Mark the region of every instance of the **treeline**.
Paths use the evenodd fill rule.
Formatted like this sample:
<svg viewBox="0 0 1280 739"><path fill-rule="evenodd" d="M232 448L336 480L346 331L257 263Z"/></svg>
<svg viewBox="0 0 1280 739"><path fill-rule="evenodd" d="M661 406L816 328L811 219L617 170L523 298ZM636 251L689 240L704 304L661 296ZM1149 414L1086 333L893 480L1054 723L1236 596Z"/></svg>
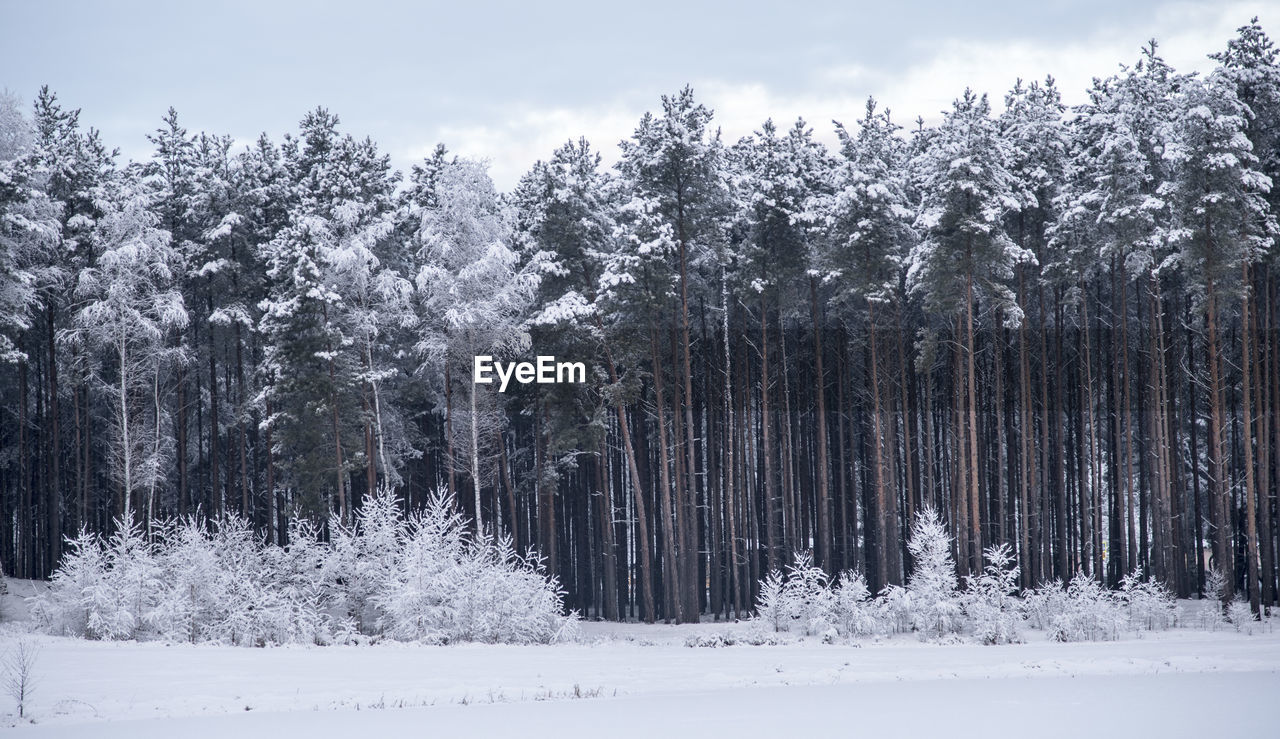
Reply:
<svg viewBox="0 0 1280 739"><path fill-rule="evenodd" d="M0 409L0 555L7 575L48 577L79 528L111 533L118 519L242 516L270 544L287 544L291 519L348 525L379 487L393 491L405 511L419 510L439 491L454 494L468 516L538 551L565 588L567 605L600 617L687 620L745 613L763 576L810 549L818 568L862 573L872 591L904 582L914 566L904 535L916 512L934 506L952 531L958 575L980 572L985 547L1010 544L1025 588L1084 572L1113 587L1136 568L1185 597L1202 591L1210 565L1228 574L1222 597L1245 593L1256 610L1277 602L1277 449L1280 359L1275 177L1280 173L1280 72L1274 47L1255 20L1231 40L1209 76L1178 74L1149 45L1134 64L1094 83L1083 106L1066 108L1053 81L1014 85L997 115L985 97L965 91L937 126L903 129L872 101L830 152L802 120L728 143L688 88L643 117L610 168L586 140L572 141L532 168L510 193L497 193L482 164L438 150L402 178L372 141L340 132L337 116L318 108L292 134L235 151L230 137L188 133L172 109L152 136L153 157L126 164L46 88L28 118L11 98L0 109ZM470 382L475 354L510 359L542 354L588 364L588 383L509 388Z"/></svg>

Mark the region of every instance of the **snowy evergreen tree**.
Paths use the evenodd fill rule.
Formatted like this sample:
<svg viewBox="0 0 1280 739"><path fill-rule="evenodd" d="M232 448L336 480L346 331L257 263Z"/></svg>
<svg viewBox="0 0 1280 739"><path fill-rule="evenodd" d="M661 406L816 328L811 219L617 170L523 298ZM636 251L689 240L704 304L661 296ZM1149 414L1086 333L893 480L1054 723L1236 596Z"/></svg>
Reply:
<svg viewBox="0 0 1280 739"><path fill-rule="evenodd" d="M1165 630L1177 624L1177 607L1175 599L1164 585L1148 577L1144 579L1144 574L1140 566L1122 579L1118 596L1126 610L1130 628L1137 630Z"/></svg>
<svg viewBox="0 0 1280 739"><path fill-rule="evenodd" d="M279 451L286 480L302 510L313 516L335 509L343 521L349 520L351 504L348 476L351 470L376 464L369 456L374 440L369 419L376 415L366 393L387 370L373 354L378 334L375 320L380 299L400 306L407 287L395 274L378 272L377 243L390 232L393 180L388 159L370 142L337 135L337 117L320 108L304 117L299 138L286 141L285 167L293 184L289 222L266 247L269 285L259 328L266 342L262 402L272 405L266 420ZM364 445L350 443L363 427Z"/></svg>
<svg viewBox="0 0 1280 739"><path fill-rule="evenodd" d="M784 592L785 583L782 573L778 570L773 570L761 581L756 600L756 617L770 626L774 632L781 632L789 617L787 610Z"/></svg>
<svg viewBox="0 0 1280 739"><path fill-rule="evenodd" d="M930 507L919 512L914 521L908 547L914 561L914 568L907 581L906 590L910 597L912 623L922 639L935 639L959 631L963 625L961 605L956 589L957 585L954 560L951 555L951 539L936 511Z"/></svg>
<svg viewBox="0 0 1280 739"><path fill-rule="evenodd" d="M1014 326L1021 317L1010 285L1016 265L1034 257L1010 239L1004 228L1006 214L1020 207L1009 168L1009 143L999 136L986 96L977 97L967 88L917 158L924 198L915 224L922 238L911 252L907 279L908 289L922 298L928 311L954 319L954 335L964 343L964 403L957 394L957 413L966 417L962 435L965 487L960 512L960 564L964 572L979 568L983 538L980 524L979 453L975 312L996 309Z"/></svg>
<svg viewBox="0 0 1280 739"><path fill-rule="evenodd" d="M528 348L528 335L523 325L523 312L535 294L538 278L534 266L519 264L519 256L512 246L508 215L482 163L457 158L439 170L430 201L422 204L415 240L418 267L415 298L419 319L416 351L424 371L443 379L451 462L470 474L477 527L482 527L481 490L488 478L480 474L493 468L481 459L488 456L502 423L496 411L497 392L484 392L477 383L468 382L475 355L504 357ZM453 383L468 386L468 410L461 414L453 403ZM463 444L455 443L454 434L466 434ZM454 423L460 414L464 423ZM456 454L460 446L465 456Z"/></svg>
<svg viewBox="0 0 1280 739"><path fill-rule="evenodd" d="M838 125L843 160L838 188L825 207L829 231L827 241L814 265L825 281L835 285L834 301L852 315L847 316L861 324L864 309L871 357L872 443L874 452L875 506L872 530L880 543L895 538L899 529L897 515L889 490L893 462L887 457L884 408L890 405L887 390L882 392L880 335L886 313L896 302L899 313L904 297L900 286L908 252L915 238L903 170L906 145L896 136L899 127L891 121L888 111L878 111L874 99L868 99L865 114L855 135ZM891 546L877 545L876 573L880 583L900 582L900 564Z"/></svg>
<svg viewBox="0 0 1280 739"><path fill-rule="evenodd" d="M840 574L838 582L833 592L833 612L836 623L844 635L852 637L874 635L883 629L877 614L876 605L872 600L865 578L862 574L852 571L845 571Z"/></svg>
<svg viewBox="0 0 1280 739"><path fill-rule="evenodd" d="M32 175L26 159L33 144L33 133L30 124L23 115L16 98L6 93L0 93L0 363L15 363L26 358L17 343L19 334L31 328L35 314L40 308L38 290L41 278L37 271L46 258L45 253L56 246L60 233L56 210Z"/></svg>
<svg viewBox="0 0 1280 739"><path fill-rule="evenodd" d="M171 450L168 413L162 400L162 386L167 385L167 373L174 360L168 337L190 320L182 296L174 285L184 265L170 242L168 231L161 230L135 185L120 183L121 202L111 204L94 228L93 239L99 247L94 266L80 270L75 293L81 301L69 339L76 344L105 352L108 364L98 369L96 377L111 397L115 411L113 422L113 475L119 488L118 510L125 520L131 522L137 496L145 494L144 520L151 520L157 493L167 475Z"/></svg>
<svg viewBox="0 0 1280 739"><path fill-rule="evenodd" d="M1256 16L1237 30L1237 37L1229 41L1225 51L1209 55L1221 64L1221 73L1235 85L1238 99L1248 108L1246 134L1258 159L1258 168L1274 182L1280 177L1280 52L1261 26ZM1273 187L1268 195L1273 214L1280 203L1280 188Z"/></svg>
<svg viewBox="0 0 1280 739"><path fill-rule="evenodd" d="M782 594L786 616L789 621L786 629L809 635L820 635L833 626L834 596L829 586L829 580L823 569L814 565L811 552L801 552L794 555L793 564L788 566Z"/></svg>
<svg viewBox="0 0 1280 739"><path fill-rule="evenodd" d="M1020 630L1023 618L1016 595L1018 591L1019 571L1012 548L1007 544L989 546L984 552L986 566L981 574L966 577L966 590L963 597L965 612L972 626L974 634L982 643L991 645L1021 642Z"/></svg>

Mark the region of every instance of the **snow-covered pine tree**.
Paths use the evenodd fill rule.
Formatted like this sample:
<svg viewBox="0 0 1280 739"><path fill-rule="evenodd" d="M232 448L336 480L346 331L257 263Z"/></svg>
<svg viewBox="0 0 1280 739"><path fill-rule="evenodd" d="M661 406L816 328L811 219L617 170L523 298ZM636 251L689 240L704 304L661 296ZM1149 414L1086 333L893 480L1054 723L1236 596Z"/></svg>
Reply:
<svg viewBox="0 0 1280 739"><path fill-rule="evenodd" d="M338 118L321 108L303 118L299 138L286 140L283 162L292 184L289 222L265 248L269 286L259 327L266 345L262 368L264 388L260 400L272 408L265 421L278 450L286 486L294 493L297 507L314 517L335 509L344 522L351 518L350 471L371 466L373 408L366 393L385 369L368 361L378 335L371 323L373 298L382 284L396 306L405 296L405 285L392 274L381 282L375 248L390 231L394 180L388 160L371 142L337 134ZM350 443L363 435L363 445Z"/></svg>
<svg viewBox="0 0 1280 739"><path fill-rule="evenodd" d="M21 166L29 174L30 182L57 216L52 241L35 252L28 268L36 279L39 310L28 334L30 351L43 355L48 363L36 391L46 397L45 415L41 423L48 426L47 477L42 493L45 499L43 520L33 520L27 540L33 543L41 535L48 544L38 555L34 546L21 554L25 572L50 575L61 554L65 492L62 422L63 385L69 378L84 397L91 394L87 368L90 359L83 353L67 356L66 343L59 340L71 326L76 302L74 290L79 271L93 263L95 226L110 198L109 186L116 175L115 152L107 149L96 129L81 130L78 110L65 110L48 87L42 87L37 96L32 117L33 139ZM81 486L75 508L78 520L84 523L89 504L86 486ZM25 405L19 405L19 425L30 424ZM20 362L19 375L28 371Z"/></svg>
<svg viewBox="0 0 1280 739"><path fill-rule="evenodd" d="M776 632L780 632L789 619L784 592L785 583L781 571L775 569L770 571L761 582L756 597L756 618L766 623Z"/></svg>
<svg viewBox="0 0 1280 739"><path fill-rule="evenodd" d="M837 125L843 159L836 192L825 207L829 232L828 240L814 266L835 286L834 299L855 317L865 308L871 381L873 469L875 492L871 530L876 540L875 582L882 586L901 582L899 520L891 475L896 465L886 441L884 409L892 404L882 388L880 325L885 311L904 298L899 288L903 266L915 237L903 175L905 145L896 135L900 127L893 123L887 110L879 111L875 101L869 98L856 135L850 133L841 125Z"/></svg>
<svg viewBox="0 0 1280 739"><path fill-rule="evenodd" d="M1144 577L1143 571L1139 566L1122 579L1118 597L1127 612L1129 627L1135 630L1161 630L1170 628L1177 623L1177 604L1171 592L1161 583L1150 577Z"/></svg>
<svg viewBox="0 0 1280 739"><path fill-rule="evenodd" d="M26 359L26 354L19 347L19 335L31 328L39 306L38 294L39 276L37 272L47 250L55 248L60 229L54 208L37 182L33 180L26 159L33 144L33 133L30 122L23 115L16 97L6 92L0 92L0 364L15 364Z"/></svg>
<svg viewBox="0 0 1280 739"><path fill-rule="evenodd" d="M861 573L853 571L845 571L840 574L838 582L833 591L834 602L832 607L834 618L838 627L844 635L853 637L872 635L884 629L877 615L877 605L872 601L865 577Z"/></svg>
<svg viewBox="0 0 1280 739"><path fill-rule="evenodd" d="M781 326L785 306L793 305L802 298L799 289L810 261L812 228L817 209L811 207L810 198L824 168L802 121L796 133L781 132L770 118L754 134L739 141L729 150L734 198L737 206L734 228L735 254L739 261L739 278L747 284L746 300L756 304L762 377L772 378L771 359L772 318ZM765 526L764 536L770 567L781 567L792 543L791 532L784 528L783 503L785 496L778 484L774 466L779 464L773 417L776 411L771 379L762 380L761 403L764 476L762 485Z"/></svg>
<svg viewBox="0 0 1280 739"><path fill-rule="evenodd" d="M988 547L984 552L986 563L982 574L966 576L966 589L963 597L964 609L972 626L974 635L985 645L1017 643L1021 641L1020 629L1023 619L1019 602L1016 596L1018 591L1019 571L1012 548L1006 543Z"/></svg>
<svg viewBox="0 0 1280 739"><path fill-rule="evenodd" d="M137 183L123 178L116 183L115 197L93 229L93 240L98 247L93 266L79 270L75 294L80 301L68 339L77 346L102 353L105 363L92 370L113 406L113 476L118 486L117 513L129 523L137 509L146 523L150 522L157 494L166 479L172 449L169 419L162 392L175 359L169 335L187 325L190 317L176 283L184 263L148 207Z"/></svg>
<svg viewBox="0 0 1280 739"><path fill-rule="evenodd" d="M911 251L907 287L922 298L927 310L954 320L954 333L963 342L964 393L956 393L957 417L966 419L960 430L964 446L957 458L963 458L963 494L959 499L961 572L980 568L983 533L980 525L979 450L975 314L982 309L1000 311L1004 316L1017 315L1016 299L1009 286L1015 265L1034 257L1008 237L1004 225L1007 213L1021 206L1014 196L1008 143L1000 135L986 96L977 96L968 88L929 139L917 162L924 199L915 225L922 239Z"/></svg>
<svg viewBox="0 0 1280 739"><path fill-rule="evenodd" d="M829 585L829 580L824 570L814 564L812 552L799 552L794 555L792 564L788 566L783 592L783 602L788 622L787 631L793 630L808 635L821 635L833 626L834 595Z"/></svg>
<svg viewBox="0 0 1280 739"><path fill-rule="evenodd" d="M1247 109L1245 131L1257 160L1255 168L1271 181L1270 191L1265 194L1273 219L1280 211L1280 54L1255 17L1248 24L1239 28L1237 37L1229 42L1226 51L1210 56L1222 64L1218 72L1234 83L1237 97ZM1251 567L1256 549L1259 560L1261 587L1250 587L1250 606L1260 614L1262 603L1274 602L1276 557L1269 542L1276 527L1268 513L1267 490L1273 483L1272 462L1276 454L1275 445L1267 442L1275 423L1273 414L1261 408L1255 413L1247 400L1243 405L1246 427L1244 447L1250 448L1249 435L1257 433L1257 475L1246 474L1248 514L1245 523ZM1250 264L1246 278L1254 280L1246 296L1242 366L1252 363L1252 367L1242 372L1242 384L1257 392L1259 406L1265 404L1267 376L1261 345L1267 344L1266 334L1274 335L1274 320L1269 307L1274 303L1274 271L1266 266ZM1270 233L1269 253L1274 257L1280 240L1280 230ZM1259 580L1252 571L1248 575L1251 585ZM1251 469L1251 460L1247 454L1245 463ZM1273 379L1271 395L1277 394ZM1277 374L1273 365L1272 378Z"/></svg>
<svg viewBox="0 0 1280 739"><path fill-rule="evenodd" d="M907 545L914 562L914 568L907 580L906 591L910 597L911 616L914 628L922 639L936 639L960 630L963 625L963 613L956 589L957 581L955 564L951 554L951 538L935 509L927 507L917 513Z"/></svg>
<svg viewBox="0 0 1280 739"><path fill-rule="evenodd" d="M1168 199L1177 220L1170 234L1199 310L1205 316L1208 372L1211 506L1215 531L1214 562L1226 572L1233 568L1233 548L1227 533L1231 512L1228 461L1221 452L1228 422L1224 394L1223 315L1235 300L1242 300L1241 326L1245 332L1244 345L1250 347L1252 267L1270 248L1279 230L1266 198L1273 182L1259 169L1259 161L1246 134L1249 110L1239 99L1234 81L1220 69L1202 80L1187 80L1178 94L1178 116L1168 123L1163 157L1172 170L1169 180L1161 185L1160 195ZM1252 443L1244 443L1246 584L1253 611L1259 610L1257 499ZM1251 398L1252 357L1242 360L1242 393ZM1243 414L1244 428L1252 430L1251 403L1245 403ZM1232 599L1234 579L1228 578L1224 599Z"/></svg>
<svg viewBox="0 0 1280 739"><path fill-rule="evenodd" d="M657 303L664 312L675 310L675 340L680 350L673 377L685 399L693 398L693 372L691 355L690 304L697 296L701 268L712 264L721 235L721 222L726 204L721 169L723 150L718 131L711 130L712 111L696 101L692 88L687 86L678 93L662 97L662 117L645 114L630 139L620 142L621 156L618 167L633 198L626 208L632 215L632 232L640 244L660 245L646 262L665 261L664 278L659 278L650 295L670 298ZM676 486L673 525L680 555L677 563L681 571L675 596L681 603L676 619L691 618L699 609L697 561L698 536L696 518L700 492L697 482L706 472L698 469L692 402L683 402L684 456L676 462L684 466L684 474L675 475ZM657 354L658 326L667 322L650 315L649 336L656 383L662 382ZM666 412L659 401L658 416ZM673 413L682 409L673 404Z"/></svg>
<svg viewBox="0 0 1280 739"><path fill-rule="evenodd" d="M1205 572L1205 584L1198 609L1201 628L1212 631L1217 629L1224 621L1223 608L1224 610L1223 594L1226 590L1225 577L1219 568L1210 565Z"/></svg>
<svg viewBox="0 0 1280 739"><path fill-rule="evenodd" d="M32 621L37 628L47 633L90 638L103 638L97 629L101 619L99 613L104 608L103 597L109 595L103 585L106 568L105 558L100 537L82 528L76 536L68 538L65 553L58 568L51 577L48 589L31 602L30 611Z"/></svg>
<svg viewBox="0 0 1280 739"><path fill-rule="evenodd" d="M1254 16L1249 23L1238 28L1236 38L1230 40L1226 50L1209 55L1221 65L1221 73L1235 85L1238 98L1248 108L1246 132L1258 161L1258 168L1274 181L1272 190L1267 194L1274 214L1280 206L1280 188L1274 184L1280 177L1280 52Z"/></svg>
<svg viewBox="0 0 1280 739"><path fill-rule="evenodd" d="M398 496L386 486L364 499L352 526L344 526L335 516L330 523L330 551L325 561L325 578L334 592L343 617L350 620L359 633L372 634L380 627L382 615L376 607L375 597L385 589L385 583L392 575L404 536L405 519L400 510Z"/></svg>
<svg viewBox="0 0 1280 739"><path fill-rule="evenodd" d="M538 388L536 402L553 411L542 416L547 430L547 467L554 475L579 464L582 453L602 452L608 416L614 416L622 437L632 491L642 490L624 404L636 385L634 376L620 377L621 367L614 354L619 337L608 307L601 283L611 254L617 250L616 224L617 183L601 165L601 157L584 138L559 147L548 162L538 162L519 184L512 198L515 202L516 240L523 260L539 272L539 286L529 324L532 342L544 353L587 362L598 373L585 384L560 384ZM617 592L613 490L607 484L597 491L592 507L598 514L602 541L604 592ZM642 606L646 614L653 615L647 512L643 499L637 498L637 528L642 531L639 560ZM617 598L607 597L603 607L605 618L617 618ZM503 479L510 511L515 511L514 493L510 481ZM511 530L518 549L523 540L514 514ZM604 465L605 454L586 458L591 465Z"/></svg>
<svg viewBox="0 0 1280 739"><path fill-rule="evenodd" d="M417 257L415 302L419 323L416 351L423 371L443 379L450 464L468 472L477 527L483 527L481 493L494 467L487 462L501 426L496 389L489 392L469 380L475 355L507 356L528 348L529 340L523 325L524 315L539 282L536 270L532 264L520 264L518 253L512 248L509 216L482 162L456 158L435 170L429 193L418 205L418 220L413 242ZM467 386L467 410L460 413L453 400L453 384ZM456 444L454 434L466 434L464 445ZM454 423L462 415L464 423ZM465 456L457 454L460 445Z"/></svg>

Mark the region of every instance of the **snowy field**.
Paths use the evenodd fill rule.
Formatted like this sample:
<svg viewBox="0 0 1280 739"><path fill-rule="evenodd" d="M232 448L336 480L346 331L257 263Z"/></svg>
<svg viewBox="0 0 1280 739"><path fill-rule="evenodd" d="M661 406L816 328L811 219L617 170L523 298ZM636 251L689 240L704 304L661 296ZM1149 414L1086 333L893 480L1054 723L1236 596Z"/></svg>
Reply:
<svg viewBox="0 0 1280 739"><path fill-rule="evenodd" d="M1253 635L1180 629L1107 643L1048 643L1033 631L1027 644L993 647L970 644L922 644L910 636L843 646L790 638L775 646L685 647L692 635L746 634L748 624L650 625L585 623L579 644L528 647L475 645L437 647L392 643L364 646L252 648L88 641L26 634L22 624L0 626L1 650L22 636L38 643L37 685L28 706L33 722L15 725L13 700L0 697L0 732L17 737L339 737L419 734L441 736L562 736L607 729L611 736L661 736L662 730L694 731L700 736L775 736L896 735L999 736L1025 732L1039 736L1140 736L1275 735L1274 697L1280 694L1280 633L1261 623ZM6 610L14 611L19 601L10 595Z"/></svg>

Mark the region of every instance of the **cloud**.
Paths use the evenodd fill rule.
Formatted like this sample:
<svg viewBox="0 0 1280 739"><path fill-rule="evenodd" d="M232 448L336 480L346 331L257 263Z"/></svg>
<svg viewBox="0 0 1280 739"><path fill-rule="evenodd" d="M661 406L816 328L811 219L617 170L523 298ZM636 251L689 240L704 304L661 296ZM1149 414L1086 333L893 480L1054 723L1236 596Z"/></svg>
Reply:
<svg viewBox="0 0 1280 739"><path fill-rule="evenodd" d="M418 162L433 151L436 142L442 142L455 154L489 161L491 175L500 189L510 189L537 160L546 160L558 148L568 141L584 136L606 157L616 155L616 144L631 134L643 110L630 105L613 102L605 105L575 109L561 107L545 109L522 107L508 112L500 122L471 125L450 124L437 127L430 143L419 143L409 147L403 152L411 162Z"/></svg>
<svg viewBox="0 0 1280 739"><path fill-rule="evenodd" d="M863 61L849 60L814 70L794 87L717 79L690 79L701 101L716 111L715 121L729 144L757 129L769 117L784 126L802 116L820 139L834 145L833 119L851 124L862 116L867 96L875 96L905 126L919 116L933 124L967 86L990 95L995 109L1001 109L1004 94L1018 78L1028 80L1054 76L1067 104L1083 102L1093 77L1105 77L1136 61L1148 38L1159 39L1159 53L1180 72L1207 71L1214 65L1206 54L1222 49L1241 24L1271 8L1256 0L1240 0L1218 4L1176 3L1162 7L1141 27L1103 26L1087 36L1068 42L1020 39L950 39L931 44L932 53L918 55L918 61L895 68L878 68ZM510 111L498 121L475 125L446 124L433 131L433 138L406 146L401 153L413 162L430 153L436 141L443 141L456 153L490 160L492 177L500 188L509 189L536 160L545 159L566 140L585 135L611 164L617 156L616 142L629 136L645 111L658 108L658 96L650 91L625 90L589 106L544 108L525 105Z"/></svg>

